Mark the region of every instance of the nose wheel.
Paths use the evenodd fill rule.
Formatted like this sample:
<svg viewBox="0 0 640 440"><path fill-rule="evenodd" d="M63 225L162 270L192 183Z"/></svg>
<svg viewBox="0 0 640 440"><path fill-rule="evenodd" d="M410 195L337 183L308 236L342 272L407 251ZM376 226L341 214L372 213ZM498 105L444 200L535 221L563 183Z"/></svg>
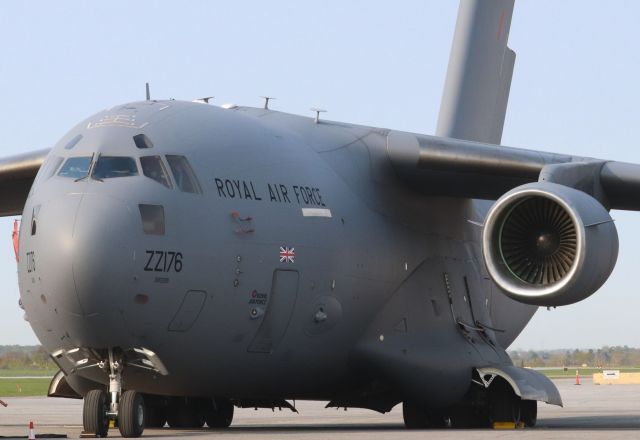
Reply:
<svg viewBox="0 0 640 440"><path fill-rule="evenodd" d="M126 438L141 437L145 427L145 408L143 395L133 390L122 391L122 379L123 361L115 358L113 352L109 350L108 368L109 374L109 388L108 393L100 389L92 390L84 397L83 414L83 427L85 433L91 433L103 438L108 435L109 421L115 420L121 435Z"/></svg>
<svg viewBox="0 0 640 440"><path fill-rule="evenodd" d="M128 390L123 393L119 400L117 417L116 417L118 428L122 437L129 438L141 437L145 427L145 407L143 397L140 393L132 390ZM107 402L108 397L105 391L96 389L89 392L84 398L83 413L83 427L85 433L92 433L101 438L107 437L108 433L110 417L110 413Z"/></svg>
<svg viewBox="0 0 640 440"><path fill-rule="evenodd" d="M103 390L94 389L88 392L84 398L83 411L83 424L84 432L96 434L99 437L106 437L108 433L109 423L109 419L107 415L108 406L107 401L107 393Z"/></svg>
<svg viewBox="0 0 640 440"><path fill-rule="evenodd" d="M123 393L120 399L119 405L118 422L118 427L122 437L129 438L140 437L144 431L145 425L145 409L143 397L140 393L132 390L128 390Z"/></svg>

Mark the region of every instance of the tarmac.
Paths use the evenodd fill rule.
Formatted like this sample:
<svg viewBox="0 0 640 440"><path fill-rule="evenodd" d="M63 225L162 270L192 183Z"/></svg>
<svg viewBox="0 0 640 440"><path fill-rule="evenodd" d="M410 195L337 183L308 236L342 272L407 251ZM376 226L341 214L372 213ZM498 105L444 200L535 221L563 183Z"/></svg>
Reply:
<svg viewBox="0 0 640 440"><path fill-rule="evenodd" d="M346 438L353 440L400 439L567 439L619 439L640 438L640 385L594 385L590 379L582 380L582 385L576 386L573 379L559 379L554 381L560 390L564 403L564 408L539 403L538 422L535 428L512 430L452 430L409 431L403 428L401 404L386 414L357 409L324 409L325 402L296 402L299 415L287 410L273 412L269 410L236 409L233 425L227 430L210 430L146 429L143 438L176 438L257 439L264 440L290 438L295 439L334 439ZM82 430L82 400L37 397L3 398L10 406L0 408L0 437L27 437L29 420L34 422L36 434L65 434L70 438L78 438ZM120 437L117 428L109 431L109 437Z"/></svg>

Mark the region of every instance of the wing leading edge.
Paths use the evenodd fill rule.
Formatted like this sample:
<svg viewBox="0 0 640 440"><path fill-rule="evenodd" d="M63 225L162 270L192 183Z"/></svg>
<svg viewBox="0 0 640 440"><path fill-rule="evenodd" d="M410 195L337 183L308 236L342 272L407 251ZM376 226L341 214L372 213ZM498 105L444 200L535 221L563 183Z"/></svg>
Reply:
<svg viewBox="0 0 640 440"><path fill-rule="evenodd" d="M495 200L514 187L536 181L545 181L566 185L583 191L593 196L609 209L640 210L640 165L620 162L493 145L489 144L392 131L387 136L387 153L399 178L416 190L427 195L471 198Z"/></svg>
<svg viewBox="0 0 640 440"><path fill-rule="evenodd" d="M40 167L48 155L49 149L45 149L0 159L0 216L20 215L36 175Z"/></svg>

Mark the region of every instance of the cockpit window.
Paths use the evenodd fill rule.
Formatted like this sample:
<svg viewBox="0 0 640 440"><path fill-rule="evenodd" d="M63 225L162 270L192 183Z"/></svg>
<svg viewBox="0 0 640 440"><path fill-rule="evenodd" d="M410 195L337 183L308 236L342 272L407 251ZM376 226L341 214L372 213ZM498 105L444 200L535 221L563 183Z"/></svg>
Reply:
<svg viewBox="0 0 640 440"><path fill-rule="evenodd" d="M42 174L42 180L46 180L52 177L55 173L60 165L63 161L63 158L55 156L51 156L53 157L48 158L45 163L43 167Z"/></svg>
<svg viewBox="0 0 640 440"><path fill-rule="evenodd" d="M70 150L74 148L80 141L83 137L81 134L78 134L68 142L64 148L67 150Z"/></svg>
<svg viewBox="0 0 640 440"><path fill-rule="evenodd" d="M160 183L168 188L172 187L169 179L168 174L162 161L160 156L144 156L140 158L143 174L148 177Z"/></svg>
<svg viewBox="0 0 640 440"><path fill-rule="evenodd" d="M140 134L133 136L133 138L134 142L136 146L136 147L140 149L144 149L153 148L153 142L144 134Z"/></svg>
<svg viewBox="0 0 640 440"><path fill-rule="evenodd" d="M134 176L138 175L138 171L136 163L134 159L130 157L106 156L100 156L95 165L91 176L95 179L104 179L122 177Z"/></svg>
<svg viewBox="0 0 640 440"><path fill-rule="evenodd" d="M197 178L186 157L177 155L167 155L166 157L174 177L175 183L181 191L191 193L202 193Z"/></svg>
<svg viewBox="0 0 640 440"><path fill-rule="evenodd" d="M33 193L38 186L40 182L46 181L54 175L60 166L63 161L63 157L53 156L48 156L38 172L35 179L30 191L29 195L33 194Z"/></svg>
<svg viewBox="0 0 640 440"><path fill-rule="evenodd" d="M33 188L37 187L39 182L43 182L51 177L55 174L63 160L60 156L49 156L44 162L38 171L32 187Z"/></svg>
<svg viewBox="0 0 640 440"><path fill-rule="evenodd" d="M71 178L78 179L87 176L89 169L91 161L90 155L85 157L74 157L68 158L59 171L58 176Z"/></svg>

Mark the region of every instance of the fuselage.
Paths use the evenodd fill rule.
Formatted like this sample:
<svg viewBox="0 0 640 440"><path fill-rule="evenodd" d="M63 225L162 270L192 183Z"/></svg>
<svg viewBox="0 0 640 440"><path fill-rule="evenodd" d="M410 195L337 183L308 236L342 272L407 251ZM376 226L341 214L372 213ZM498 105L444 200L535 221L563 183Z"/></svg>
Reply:
<svg viewBox="0 0 640 440"><path fill-rule="evenodd" d="M177 101L148 101L113 107L84 120L59 141L40 170L24 210L20 234L19 275L21 299L31 326L48 351L81 347L93 349L144 347L155 352L169 371L166 377L140 370L125 372L125 383L153 394L329 399L374 377L377 370L365 371L355 349L368 335L377 334L376 320L396 294L424 272L424 283L411 287L424 297L424 343L438 348L439 328L456 329L456 319L505 330L490 336L497 347L508 347L535 311L494 293L483 266L478 227L469 221L481 222L489 202L425 197L402 186L385 154L389 130L327 122L261 109L220 107ZM462 358L461 371L481 358L493 362L481 348ZM89 368L78 373L101 383L107 379L98 368Z"/></svg>

